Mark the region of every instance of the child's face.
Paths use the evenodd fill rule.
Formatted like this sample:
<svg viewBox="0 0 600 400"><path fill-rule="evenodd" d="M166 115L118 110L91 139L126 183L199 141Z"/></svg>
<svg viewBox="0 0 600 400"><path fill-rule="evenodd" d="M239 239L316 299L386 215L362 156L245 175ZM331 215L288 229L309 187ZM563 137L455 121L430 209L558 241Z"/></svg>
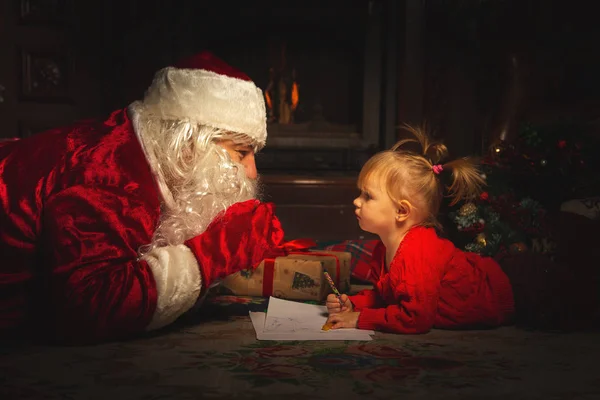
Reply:
<svg viewBox="0 0 600 400"><path fill-rule="evenodd" d="M362 191L360 196L355 199L353 203L356 208L355 213L358 219L361 229L379 236L386 236L396 228L396 224L397 208L381 185L378 179L368 179Z"/></svg>

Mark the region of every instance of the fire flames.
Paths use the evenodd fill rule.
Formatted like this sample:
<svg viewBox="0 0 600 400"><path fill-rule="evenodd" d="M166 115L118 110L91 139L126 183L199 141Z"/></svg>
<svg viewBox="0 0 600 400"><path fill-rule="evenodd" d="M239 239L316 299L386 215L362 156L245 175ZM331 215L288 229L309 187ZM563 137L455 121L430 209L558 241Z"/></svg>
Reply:
<svg viewBox="0 0 600 400"><path fill-rule="evenodd" d="M299 88L297 83L294 79L290 87L283 78L279 78L275 83L272 73L270 82L265 92L265 100L268 111L268 117L270 122L274 122L276 121L281 124L290 124L294 122L294 112L297 108L299 103Z"/></svg>
<svg viewBox="0 0 600 400"><path fill-rule="evenodd" d="M299 99L299 95L298 86L296 82L293 82L292 86L291 99L291 107L292 111L295 111L298 105Z"/></svg>

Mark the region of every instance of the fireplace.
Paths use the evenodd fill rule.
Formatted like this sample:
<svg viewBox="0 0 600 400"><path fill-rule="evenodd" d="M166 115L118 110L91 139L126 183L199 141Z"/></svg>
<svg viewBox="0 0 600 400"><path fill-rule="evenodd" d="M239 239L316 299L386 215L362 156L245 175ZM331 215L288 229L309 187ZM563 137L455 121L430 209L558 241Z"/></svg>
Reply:
<svg viewBox="0 0 600 400"><path fill-rule="evenodd" d="M122 83L124 102L135 100L143 92L156 69L200 50L211 50L218 56L247 73L266 94L269 121L267 147L257 155L257 164L262 172L295 172L355 174L367 157L378 149L391 146L396 133L398 61L403 40L397 33L404 30L403 5L393 0L362 0L350 2L343 0L288 2L270 0L243 3L233 6L228 2L202 2L194 0L181 0L174 8L162 2L151 2L155 8L139 0L134 0L140 11L154 10L151 16L123 18L137 22L126 27L123 43L122 73L116 74ZM155 48L169 50L159 52Z"/></svg>
<svg viewBox="0 0 600 400"><path fill-rule="evenodd" d="M209 48L226 60L246 72L265 93L268 116L268 134L267 147L257 155L257 165L263 173L284 171L341 173L357 171L365 160L380 144L384 59L383 2L367 1L351 4L346 1L333 0L326 2L308 1L294 7L284 2L263 2L228 12L228 17L231 21L222 36L210 39ZM193 47L208 47L199 43Z"/></svg>

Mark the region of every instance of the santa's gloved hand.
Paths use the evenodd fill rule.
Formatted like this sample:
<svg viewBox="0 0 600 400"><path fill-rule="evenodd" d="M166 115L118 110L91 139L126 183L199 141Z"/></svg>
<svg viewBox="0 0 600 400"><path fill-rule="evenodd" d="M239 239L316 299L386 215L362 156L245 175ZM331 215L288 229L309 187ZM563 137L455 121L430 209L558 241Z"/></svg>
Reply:
<svg viewBox="0 0 600 400"><path fill-rule="evenodd" d="M203 233L185 242L194 254L199 264L203 282L202 281L203 290L208 289L212 283L240 270L254 268L263 260L269 250L283 243L284 234L279 220L274 214L274 205L270 203L262 203L257 200L251 200L234 204L226 210L224 214L213 221Z"/></svg>

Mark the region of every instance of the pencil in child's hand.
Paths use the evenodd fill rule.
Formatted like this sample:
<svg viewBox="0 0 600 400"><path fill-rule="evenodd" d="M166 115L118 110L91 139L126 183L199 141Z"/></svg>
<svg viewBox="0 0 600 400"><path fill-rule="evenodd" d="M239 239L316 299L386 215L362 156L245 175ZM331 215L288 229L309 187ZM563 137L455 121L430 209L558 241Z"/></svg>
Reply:
<svg viewBox="0 0 600 400"><path fill-rule="evenodd" d="M323 331L327 331L331 330L333 325L328 323L325 323L327 324L323 325L322 329Z"/></svg>
<svg viewBox="0 0 600 400"><path fill-rule="evenodd" d="M327 271L324 271L324 275L326 278L333 292L337 297L340 303L340 306L343 307L343 303L341 299L341 295L340 293L335 286L335 285L331 277L330 276Z"/></svg>

